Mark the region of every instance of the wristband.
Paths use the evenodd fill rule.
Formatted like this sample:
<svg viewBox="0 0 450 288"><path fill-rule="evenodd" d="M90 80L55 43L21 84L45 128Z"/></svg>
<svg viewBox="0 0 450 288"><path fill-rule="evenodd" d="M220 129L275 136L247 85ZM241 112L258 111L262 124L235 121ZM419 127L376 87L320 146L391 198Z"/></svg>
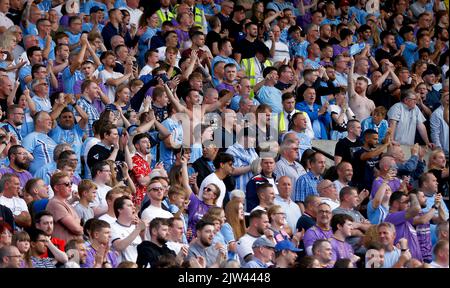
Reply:
<svg viewBox="0 0 450 288"><path fill-rule="evenodd" d="M433 206L430 208L434 208L434 209L438 210L438 208L434 203Z"/></svg>
<svg viewBox="0 0 450 288"><path fill-rule="evenodd" d="M405 252L409 250L408 248L404 249L401 249L401 252Z"/></svg>

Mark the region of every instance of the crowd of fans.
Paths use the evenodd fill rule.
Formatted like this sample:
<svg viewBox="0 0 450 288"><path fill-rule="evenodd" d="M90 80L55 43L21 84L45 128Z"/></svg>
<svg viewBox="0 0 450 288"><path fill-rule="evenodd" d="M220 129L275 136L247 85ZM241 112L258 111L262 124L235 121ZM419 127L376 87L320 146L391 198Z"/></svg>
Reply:
<svg viewBox="0 0 450 288"><path fill-rule="evenodd" d="M380 268L449 268L448 176L449 138L449 0L140 0L0 0L0 268L163 268L168 267L219 268ZM334 156L312 146L319 143Z"/></svg>

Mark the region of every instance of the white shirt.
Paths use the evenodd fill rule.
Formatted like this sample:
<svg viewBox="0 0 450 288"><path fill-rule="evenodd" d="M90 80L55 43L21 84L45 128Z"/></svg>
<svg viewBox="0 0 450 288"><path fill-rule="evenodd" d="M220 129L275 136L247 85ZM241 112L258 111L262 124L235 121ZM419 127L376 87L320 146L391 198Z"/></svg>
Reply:
<svg viewBox="0 0 450 288"><path fill-rule="evenodd" d="M0 12L0 27L5 27L7 29L14 25L13 21L9 18L2 12Z"/></svg>
<svg viewBox="0 0 450 288"><path fill-rule="evenodd" d="M144 75L151 74L151 73L153 69L153 67L152 67L147 64L147 65L144 66L139 74L138 78L139 78Z"/></svg>
<svg viewBox="0 0 450 288"><path fill-rule="evenodd" d="M284 43L280 41L276 41L278 42L275 42L275 50L274 57L269 59L274 63L277 62L281 62L285 60L286 59L288 63L290 60L289 47ZM263 43L270 49L271 49L272 41L270 40L266 41Z"/></svg>
<svg viewBox="0 0 450 288"><path fill-rule="evenodd" d="M99 73L99 77L106 87L107 89L107 95L111 102L112 103L114 103L115 99L116 86L114 86L106 84L106 81L109 79L117 79L123 76L125 76L121 73L113 71L112 73L111 73L105 70L103 70ZM126 81L122 83L127 83L127 81Z"/></svg>
<svg viewBox="0 0 450 288"><path fill-rule="evenodd" d="M347 186L348 186L341 182L338 179L333 182L335 184L336 190L339 193L341 190L343 188Z"/></svg>
<svg viewBox="0 0 450 288"><path fill-rule="evenodd" d="M449 265L445 266L443 266L434 261L433 260L430 264L431 267L429 268L449 268Z"/></svg>
<svg viewBox="0 0 450 288"><path fill-rule="evenodd" d="M220 191L220 194L216 202L216 206L221 207L222 207L223 203L223 201L226 191L226 187L223 181L217 177L216 173L212 173L206 177L202 182L199 191L199 196L198 194L199 199L203 199L202 196L204 188L205 187L211 183L215 184L219 187Z"/></svg>
<svg viewBox="0 0 450 288"><path fill-rule="evenodd" d="M274 203L276 205L280 205L285 213L286 213L286 219L287 223L294 233L296 230L296 225L298 220L302 215L301 211L299 207L295 202L290 199L283 199L278 194L275 198Z"/></svg>
<svg viewBox="0 0 450 288"><path fill-rule="evenodd" d="M117 218L111 216L106 213L104 214L97 219L105 221L111 225L112 223L116 222Z"/></svg>
<svg viewBox="0 0 450 288"><path fill-rule="evenodd" d="M161 218L168 219L173 217L173 214L161 208L151 205L145 209L142 213L141 215L141 219L144 220L148 221L149 223L155 218ZM145 234L145 240L149 240L151 239L149 230L147 227Z"/></svg>
<svg viewBox="0 0 450 288"><path fill-rule="evenodd" d="M135 24L137 28L138 26L139 20L143 13L144 12L139 9L134 9L127 6L126 5L125 10L127 10L130 14L130 24Z"/></svg>
<svg viewBox="0 0 450 288"><path fill-rule="evenodd" d="M332 211L340 206L340 205L339 201L335 201L330 198L326 197L320 197L321 202L326 203L329 205Z"/></svg>
<svg viewBox="0 0 450 288"><path fill-rule="evenodd" d="M26 203L22 198L16 197L8 198L2 195L0 198L0 204L9 208L12 212L14 216L19 216L22 212L26 211L25 212L29 213L28 208Z"/></svg>
<svg viewBox="0 0 450 288"><path fill-rule="evenodd" d="M108 206L107 207L106 196L107 192L108 192L112 189L110 186L103 184L95 183L97 186L97 191L96 196L93 202L91 204L90 202L90 207L94 208L95 207L100 207L105 209L103 210L107 210Z"/></svg>
<svg viewBox="0 0 450 288"><path fill-rule="evenodd" d="M111 224L111 246L113 245L114 241L118 240L122 240L129 236L135 229L136 225L132 225L128 227L120 224L117 221ZM131 243L127 248L122 251L117 251L119 252L118 263L123 261L127 261L136 262L138 253L137 252L137 247L142 241L141 237L138 235Z"/></svg>

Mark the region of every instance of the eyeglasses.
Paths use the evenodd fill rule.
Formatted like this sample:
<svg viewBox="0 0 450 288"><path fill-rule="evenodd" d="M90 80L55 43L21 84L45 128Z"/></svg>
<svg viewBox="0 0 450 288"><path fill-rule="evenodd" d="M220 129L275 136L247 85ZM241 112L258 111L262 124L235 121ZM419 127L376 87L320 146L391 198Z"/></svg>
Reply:
<svg viewBox="0 0 450 288"><path fill-rule="evenodd" d="M72 182L69 182L65 183L60 183L56 185L63 185L67 187L71 187L73 183Z"/></svg>
<svg viewBox="0 0 450 288"><path fill-rule="evenodd" d="M205 186L204 191L212 192L213 191L210 187L206 187Z"/></svg>

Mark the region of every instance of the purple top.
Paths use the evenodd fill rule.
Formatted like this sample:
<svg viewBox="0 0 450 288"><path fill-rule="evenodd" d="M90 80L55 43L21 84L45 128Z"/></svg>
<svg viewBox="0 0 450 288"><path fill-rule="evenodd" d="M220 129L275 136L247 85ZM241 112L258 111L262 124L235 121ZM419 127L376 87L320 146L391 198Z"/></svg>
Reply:
<svg viewBox="0 0 450 288"><path fill-rule="evenodd" d="M19 178L21 189L23 189L28 180L32 179L33 177L30 172L27 171L19 172L13 169L9 166L8 167L2 168L0 170L0 174L3 175L7 173L10 173L15 175Z"/></svg>
<svg viewBox="0 0 450 288"><path fill-rule="evenodd" d="M377 191L381 185L383 181L383 178L379 177L377 177L374 181L372 185L372 187L370 197L372 199L374 198ZM389 186L393 192L398 191L401 185L400 180L401 179L395 178L388 183Z"/></svg>
<svg viewBox="0 0 450 288"><path fill-rule="evenodd" d="M331 227L330 229L325 231L316 225L306 231L303 239L304 245L305 248L308 249L308 247L312 247L315 241L321 239L328 239L332 237L333 233Z"/></svg>
<svg viewBox="0 0 450 288"><path fill-rule="evenodd" d="M333 49L333 57L337 57L335 56L340 55L350 50L350 46L346 47L343 47L339 44L334 44L332 45Z"/></svg>
<svg viewBox="0 0 450 288"><path fill-rule="evenodd" d="M234 86L223 82L221 83L217 86L216 85L216 89L219 93L222 90L226 89L233 92L234 93L236 93L234 89Z"/></svg>
<svg viewBox="0 0 450 288"><path fill-rule="evenodd" d="M422 261L422 255L418 240L416 231L413 226L413 218L406 219L406 211L398 211L400 212L389 213L385 219L385 222L389 222L395 225L396 231L396 236L394 244L397 244L398 240L402 238L407 239L409 248L411 253L412 257L418 260Z"/></svg>
<svg viewBox="0 0 450 288"><path fill-rule="evenodd" d="M188 229L190 228L192 231L192 235L195 236L196 234L196 225L200 219L202 219L211 206L212 205L207 205L206 203L199 199L197 197L194 193L191 193L190 198L189 197L190 202L188 208Z"/></svg>
<svg viewBox="0 0 450 288"><path fill-rule="evenodd" d="M332 248L333 253L332 256L332 261L335 262L339 259L347 258L351 260L354 254L354 253L353 249L351 245L344 241L341 241L333 237L330 240L330 241Z"/></svg>
<svg viewBox="0 0 450 288"><path fill-rule="evenodd" d="M80 267L83 268L93 268L95 261L96 250L90 244L86 247L87 251L87 255L85 263L81 264ZM107 254L107 262L114 268L118 268L116 267L120 264L119 263L117 258L118 256L117 252L113 251L109 251Z"/></svg>
<svg viewBox="0 0 450 288"><path fill-rule="evenodd" d="M426 224L417 225L416 228L417 236L420 247L420 249L422 253L423 260L428 263L429 263L433 260L432 249L431 232L430 227L430 223L426 223ZM418 215L421 216L425 214L426 213L422 212Z"/></svg>

